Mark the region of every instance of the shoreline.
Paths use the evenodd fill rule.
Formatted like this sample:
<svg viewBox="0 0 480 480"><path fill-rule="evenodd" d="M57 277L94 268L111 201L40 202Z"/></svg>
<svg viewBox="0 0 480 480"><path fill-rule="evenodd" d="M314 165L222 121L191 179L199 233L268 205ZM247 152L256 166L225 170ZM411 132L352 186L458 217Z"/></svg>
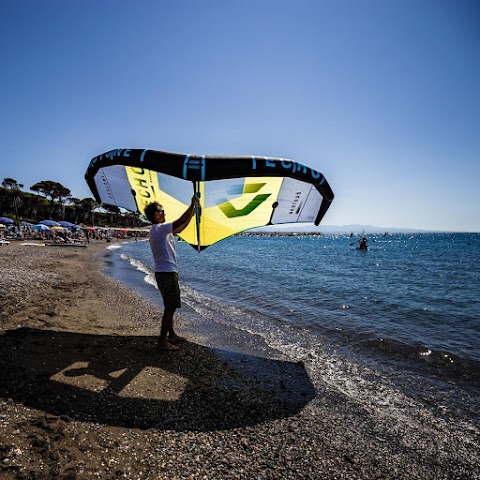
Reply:
<svg viewBox="0 0 480 480"><path fill-rule="evenodd" d="M407 426L394 433L352 400L329 387L328 383L313 385L303 364L246 352L211 348L216 340L195 336L195 326L179 318L179 332L186 333L190 341L179 352L159 353L154 348L163 310L102 273L105 243L92 243L86 248L57 248L26 246L13 242L0 248L1 273L0 370L0 479L93 478L187 478L238 479L242 478L291 479L341 478L350 479L390 478L397 479L480 478L478 426L473 425L469 437L455 439L441 438L442 430L426 432Z"/></svg>

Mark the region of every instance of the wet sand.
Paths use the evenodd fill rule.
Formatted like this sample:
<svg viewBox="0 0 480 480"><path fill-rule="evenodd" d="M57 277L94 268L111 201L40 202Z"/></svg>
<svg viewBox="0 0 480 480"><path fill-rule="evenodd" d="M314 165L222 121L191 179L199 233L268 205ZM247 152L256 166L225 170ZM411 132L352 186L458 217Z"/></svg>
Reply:
<svg viewBox="0 0 480 480"><path fill-rule="evenodd" d="M465 438L442 438L442 431L418 431L411 427L395 431L380 424L358 404L325 384L313 386L304 365L252 349L228 349L227 344L194 332L196 327L179 318L179 332L190 340L177 352L160 352L155 349L162 309L102 274L105 243L90 244L87 248L23 246L21 241L0 246L0 479L85 479L89 478L176 479L471 479L480 478L478 428L465 433Z"/></svg>

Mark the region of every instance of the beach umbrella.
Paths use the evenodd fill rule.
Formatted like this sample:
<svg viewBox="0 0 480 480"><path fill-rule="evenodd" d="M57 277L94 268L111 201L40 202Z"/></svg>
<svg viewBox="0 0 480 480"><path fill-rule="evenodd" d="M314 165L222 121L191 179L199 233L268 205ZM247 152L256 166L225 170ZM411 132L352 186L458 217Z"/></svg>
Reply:
<svg viewBox="0 0 480 480"><path fill-rule="evenodd" d="M38 224L33 227L35 230L46 231L50 230L49 227L43 224Z"/></svg>
<svg viewBox="0 0 480 480"><path fill-rule="evenodd" d="M29 222L24 221L20 223L23 223L21 224L28 227L32 227L35 225Z"/></svg>
<svg viewBox="0 0 480 480"><path fill-rule="evenodd" d="M9 224L14 224L15 222L11 219L7 217L0 217L0 223L2 223L6 225Z"/></svg>
<svg viewBox="0 0 480 480"><path fill-rule="evenodd" d="M60 226L54 226L50 227L50 231L51 230L59 231L64 230L64 227Z"/></svg>
<svg viewBox="0 0 480 480"><path fill-rule="evenodd" d="M38 224L42 224L48 226L48 227L55 226L61 226L58 222L51 220L43 220L39 222L38 223Z"/></svg>
<svg viewBox="0 0 480 480"><path fill-rule="evenodd" d="M63 227L69 228L74 227L75 227L75 224L72 223L67 221L58 221L59 224Z"/></svg>

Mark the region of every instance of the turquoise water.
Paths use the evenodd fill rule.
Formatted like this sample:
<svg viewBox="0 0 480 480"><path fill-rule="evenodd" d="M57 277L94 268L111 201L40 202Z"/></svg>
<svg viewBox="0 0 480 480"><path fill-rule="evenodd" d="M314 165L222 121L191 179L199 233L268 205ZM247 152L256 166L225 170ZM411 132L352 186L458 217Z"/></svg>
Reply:
<svg viewBox="0 0 480 480"><path fill-rule="evenodd" d="M345 236L242 236L225 240L200 253L181 241L177 246L181 281L186 287L184 303L194 302L195 292L217 302L220 310L228 306L259 314L277 325L281 324L323 335L340 332L354 342L389 341L424 354L429 351L480 362L480 234L404 234L399 235L369 237L370 251L362 252L350 245L356 239ZM124 244L119 252L125 259L140 261L147 271L153 268L148 242ZM237 326L242 316L232 319Z"/></svg>

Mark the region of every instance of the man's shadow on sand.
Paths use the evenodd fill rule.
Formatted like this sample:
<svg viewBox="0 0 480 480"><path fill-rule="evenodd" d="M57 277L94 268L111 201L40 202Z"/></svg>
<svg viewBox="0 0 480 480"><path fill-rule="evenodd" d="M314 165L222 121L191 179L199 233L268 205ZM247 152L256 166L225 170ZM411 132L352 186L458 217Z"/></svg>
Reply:
<svg viewBox="0 0 480 480"><path fill-rule="evenodd" d="M250 355L222 352L189 342L176 352L157 352L154 337L93 335L22 328L0 335L0 396L55 415L114 426L145 429L152 428L182 431L207 431L234 428L287 417L298 413L316 394L303 364L262 358Z"/></svg>

